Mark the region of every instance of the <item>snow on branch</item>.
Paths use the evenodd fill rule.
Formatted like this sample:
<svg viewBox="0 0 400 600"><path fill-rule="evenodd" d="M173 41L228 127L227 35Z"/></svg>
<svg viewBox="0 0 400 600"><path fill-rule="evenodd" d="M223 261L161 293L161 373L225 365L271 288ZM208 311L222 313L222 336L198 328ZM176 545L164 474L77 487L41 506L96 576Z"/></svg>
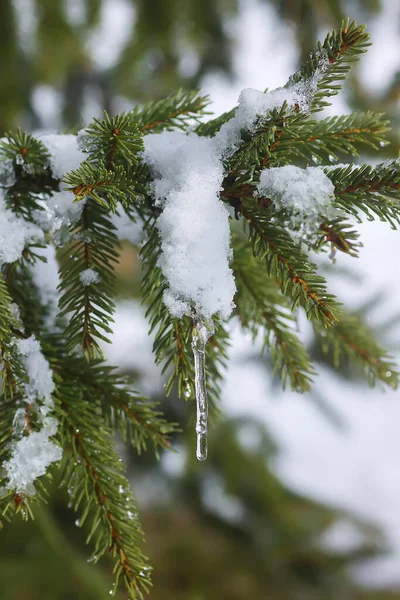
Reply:
<svg viewBox="0 0 400 600"><path fill-rule="evenodd" d="M42 352L40 343L33 335L28 338L14 339L15 346L24 366L28 378L23 384L23 399L26 404L26 409L21 408L17 410L14 419L14 438L11 444L11 457L2 465L8 480L8 487L19 494L35 494L34 482L40 476L45 474L49 465L60 460L62 456L62 449L49 439L57 433L58 425L57 420L49 415L54 407L52 397L55 387L50 367ZM35 409L38 414L38 420L41 427L40 431L31 431L29 419L26 415L31 409Z"/></svg>
<svg viewBox="0 0 400 600"><path fill-rule="evenodd" d="M276 210L285 212L287 223L293 236L300 239L305 236L308 240L317 234L321 223L321 219L325 218L329 220L337 218L341 214L333 204L335 188L331 181L321 167L310 167L303 169L290 164L286 166L264 169L261 173L260 179L257 189L258 194L272 199Z"/></svg>
<svg viewBox="0 0 400 600"><path fill-rule="evenodd" d="M232 118L223 125L214 137L201 137L192 132L187 134L175 131L166 131L145 136L143 158L151 167L154 178L152 189L156 202L163 210L156 223L161 237L161 254L159 263L168 285L163 300L173 316L196 315L208 318L218 313L225 319L231 312L236 288L229 264L231 257L228 211L219 198L224 174L224 162L240 148L242 131L252 131L260 117L266 117L271 110L286 105L288 110L308 112L319 80L324 71L324 60L311 78L266 93L252 89L242 90L238 106Z"/></svg>

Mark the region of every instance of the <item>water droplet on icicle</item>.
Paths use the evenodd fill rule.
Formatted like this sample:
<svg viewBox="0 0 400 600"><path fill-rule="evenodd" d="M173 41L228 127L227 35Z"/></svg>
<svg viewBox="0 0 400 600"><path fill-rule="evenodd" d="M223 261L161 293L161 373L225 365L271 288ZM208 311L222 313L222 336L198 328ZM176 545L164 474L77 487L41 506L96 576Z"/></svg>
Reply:
<svg viewBox="0 0 400 600"><path fill-rule="evenodd" d="M207 458L208 444L207 438L208 436L208 408L206 378L205 351L207 341L214 334L214 324L211 318L209 321L198 318L193 329L192 345L194 357L195 377L195 386L197 410L196 425L196 455L197 459L202 461Z"/></svg>

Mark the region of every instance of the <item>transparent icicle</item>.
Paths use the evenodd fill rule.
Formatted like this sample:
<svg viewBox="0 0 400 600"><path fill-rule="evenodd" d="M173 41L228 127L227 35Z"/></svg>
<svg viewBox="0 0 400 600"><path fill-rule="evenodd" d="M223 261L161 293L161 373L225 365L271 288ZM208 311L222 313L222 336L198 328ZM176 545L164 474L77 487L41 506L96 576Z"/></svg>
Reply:
<svg viewBox="0 0 400 600"><path fill-rule="evenodd" d="M205 352L207 340L214 334L214 324L212 319L206 321L199 317L195 322L193 330L192 345L194 357L195 377L195 386L197 410L196 423L196 436L197 440L196 447L196 455L197 459L202 461L207 458L208 444L207 438L208 434L208 403L207 398L206 375Z"/></svg>

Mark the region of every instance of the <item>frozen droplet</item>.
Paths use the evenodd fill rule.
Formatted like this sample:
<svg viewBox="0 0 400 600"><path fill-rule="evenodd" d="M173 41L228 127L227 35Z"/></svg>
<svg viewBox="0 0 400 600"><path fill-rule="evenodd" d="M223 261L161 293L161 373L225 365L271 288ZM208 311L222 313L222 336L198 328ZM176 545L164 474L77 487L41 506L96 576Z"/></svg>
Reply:
<svg viewBox="0 0 400 600"><path fill-rule="evenodd" d="M198 318L193 329L192 344L194 357L196 402L197 406L196 429L197 442L196 455L199 460L205 460L207 457L208 444L207 440L208 426L208 409L206 379L205 350L207 341L214 334L214 325L212 319L208 321Z"/></svg>
<svg viewBox="0 0 400 600"><path fill-rule="evenodd" d="M97 561L98 557L97 555L94 555L86 561L89 563L92 563Z"/></svg>
<svg viewBox="0 0 400 600"><path fill-rule="evenodd" d="M81 527L81 525L79 519L76 519L75 524L77 527Z"/></svg>

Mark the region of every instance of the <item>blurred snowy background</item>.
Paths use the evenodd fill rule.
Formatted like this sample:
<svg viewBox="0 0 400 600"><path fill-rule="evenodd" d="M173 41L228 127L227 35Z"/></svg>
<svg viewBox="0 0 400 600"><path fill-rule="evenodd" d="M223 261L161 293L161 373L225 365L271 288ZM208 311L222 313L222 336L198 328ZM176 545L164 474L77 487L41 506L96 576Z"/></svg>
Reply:
<svg viewBox="0 0 400 600"><path fill-rule="evenodd" d="M31 67L24 72L27 94L5 116L7 89L0 88L3 128L19 123L34 131L84 124L102 113L104 106L113 111L128 110L136 98L158 97L173 90L177 84L196 85L211 96L216 115L233 107L242 88L271 89L283 85L298 66L300 54L306 55L315 38L323 39L328 29L339 26L340 13L367 23L373 44L357 70L357 75L327 111L330 115L348 113L354 106L388 111L395 122L392 149L382 148L383 157L398 152L400 112L400 0L383 0L379 11L373 2L263 2L259 0L241 0L236 11L231 7L237 3L227 1L220 26L195 33L193 45L178 36L173 52L163 28L168 28L173 7L192 3L148 2L146 11L154 21L154 32L144 20L142 3L121 0L87 3L79 0L51 1L14 0L17 18L15 49L21 61L30 57ZM377 527L376 540L388 552L351 567L351 576L374 595L360 596L346 584L337 592L329 585L308 593L294 587L263 588L270 598L400 598L400 393L372 388L348 371L336 374L321 359L312 397L283 392L273 379L266 359L260 359L250 341L233 321L231 357L221 400L227 419L217 431L210 451L224 443L224 428L227 422L244 424L237 427L239 445L248 453L261 455L274 476L295 493L338 510L326 528L320 544L334 553L348 552L360 545L360 531L347 515ZM330 289L351 308L365 307L368 323L380 332L396 357L400 360L400 280L397 276L400 236L386 224L374 222L361 225L363 246L358 260L340 254L334 267L327 265ZM199 482L200 496L197 500L210 514L235 527L246 512L245 499L221 472L229 467L222 461L199 467L193 464L193 438L185 435L173 441L178 452L163 455L159 466L130 458L133 488L144 511L159 510L168 505L185 506L185 498ZM112 346L105 349L110 362L137 376L137 388L162 400L162 409L176 418L174 401L163 401L163 380L151 357L151 339L138 296L139 265L127 243L121 264L121 298L118 302ZM153 598L213 598L200 583L193 594L181 572L182 582L159 579L164 588L149 595ZM57 19L56 4L67 14L68 35L64 32L57 50L36 33L43 30L43 14ZM220 593L220 598L262 598L245 583L241 591ZM149 552L158 567L154 528L146 515L144 526L149 528ZM186 17L193 20L223 4L206 1ZM140 40L152 35L152 50L141 53ZM0 599L36 598L40 596L8 595L0 585ZM303 320L300 329L305 340L312 344L312 334ZM193 407L179 414L184 429L191 427L188 416ZM271 447L265 445L264 433L254 425L253 418L264 426ZM0 582L6 578L3 555L0 550ZM188 563L182 571L189 580L196 565ZM91 4L99 10L90 26L88 13ZM191 531L192 522L184 520L174 525ZM180 546L169 537L171 554ZM199 579L210 577L203 564ZM202 537L193 529L193 545ZM230 570L220 569L221 577L230 577ZM68 77L58 71L62 60ZM233 60L229 63L226 47L231 49ZM56 598L87 598L73 594ZM72 53L70 44L76 43L75 35L80 41ZM7 3L0 0L0 16ZM211 544L224 544L211 538ZM375 155L364 159L376 161Z"/></svg>

